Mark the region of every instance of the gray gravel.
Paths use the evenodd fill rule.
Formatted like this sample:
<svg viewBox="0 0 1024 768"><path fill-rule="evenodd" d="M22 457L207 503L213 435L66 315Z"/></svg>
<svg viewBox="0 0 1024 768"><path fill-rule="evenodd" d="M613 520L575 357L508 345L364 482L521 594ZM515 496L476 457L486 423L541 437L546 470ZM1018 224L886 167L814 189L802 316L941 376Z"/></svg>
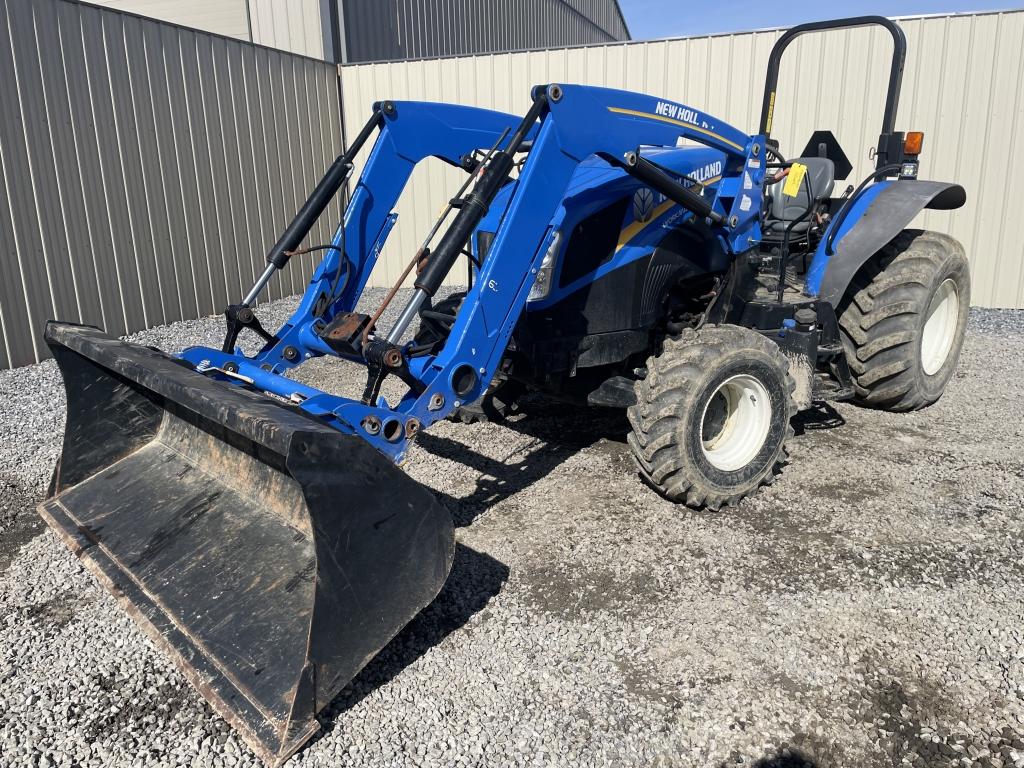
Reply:
<svg viewBox="0 0 1024 768"><path fill-rule="evenodd" d="M1024 425L1024 312L974 311L960 370L940 403L918 414L890 415L846 405L800 417L790 465L775 485L726 513L692 513L661 500L641 484L630 467L622 415L535 402L511 425L437 425L422 436L405 469L439 494L459 524L456 564L442 595L364 670L323 715L324 733L290 763L297 766L421 765L970 766L1024 767ZM0 764L7 766L247 766L256 760L37 518L32 508L43 492L59 448L64 406L59 374L49 362L0 374ZM215 318L146 331L133 338L171 350L193 343L216 343L222 322ZM302 378L334 391L351 391L359 376L330 362L314 361ZM294 300L260 309L269 325L284 319Z"/></svg>

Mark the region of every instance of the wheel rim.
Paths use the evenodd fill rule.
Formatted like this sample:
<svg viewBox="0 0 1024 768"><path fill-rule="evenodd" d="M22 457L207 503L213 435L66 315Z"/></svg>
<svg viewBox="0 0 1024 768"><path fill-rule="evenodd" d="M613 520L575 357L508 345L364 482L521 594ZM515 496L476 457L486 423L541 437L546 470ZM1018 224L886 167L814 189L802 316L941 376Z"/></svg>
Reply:
<svg viewBox="0 0 1024 768"><path fill-rule="evenodd" d="M772 414L772 407L769 395L763 384L751 375L741 374L727 379L715 391L705 405L701 421L702 448L704 455L713 466L722 471L735 471L749 464L761 451L770 430Z"/></svg>
<svg viewBox="0 0 1024 768"><path fill-rule="evenodd" d="M955 340L960 314L958 289L953 279L946 279L939 287L933 296L928 309L921 339L921 362L925 375L933 375L941 369L946 362Z"/></svg>

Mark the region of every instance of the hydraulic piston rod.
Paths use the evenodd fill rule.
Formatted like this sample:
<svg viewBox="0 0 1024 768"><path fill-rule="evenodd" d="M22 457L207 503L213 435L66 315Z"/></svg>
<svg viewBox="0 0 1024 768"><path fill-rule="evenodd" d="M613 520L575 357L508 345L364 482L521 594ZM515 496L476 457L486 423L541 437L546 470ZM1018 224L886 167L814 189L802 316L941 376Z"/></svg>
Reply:
<svg viewBox="0 0 1024 768"><path fill-rule="evenodd" d="M292 253L301 243L324 210L353 172L355 158L375 128L381 124L381 109L378 105L374 110L370 118L350 145L332 164L285 231L267 255L268 265L243 300L242 306L251 306L275 272L287 265Z"/></svg>
<svg viewBox="0 0 1024 768"><path fill-rule="evenodd" d="M460 210L441 239L415 283L416 292L407 304L396 323L387 336L388 342L397 343L416 316L424 301L434 295L462 252L466 243L488 210L492 201L506 181L514 163L514 156L547 106L546 91L540 90L531 107L510 139L506 148L493 153L475 187L461 202Z"/></svg>

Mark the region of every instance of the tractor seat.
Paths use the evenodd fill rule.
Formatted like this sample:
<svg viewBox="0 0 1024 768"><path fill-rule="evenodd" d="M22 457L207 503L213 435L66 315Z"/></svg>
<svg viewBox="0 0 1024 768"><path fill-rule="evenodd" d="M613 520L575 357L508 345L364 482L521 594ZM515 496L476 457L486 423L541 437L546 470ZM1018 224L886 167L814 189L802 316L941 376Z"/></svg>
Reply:
<svg viewBox="0 0 1024 768"><path fill-rule="evenodd" d="M785 178L770 187L770 204L764 227L765 233L782 236L790 224L804 215L813 196L815 207L831 196L834 185L835 166L831 159L819 157L802 157L792 161L807 166L807 171L796 196L790 197L783 194ZM806 232L812 223L809 218L796 224L792 231L794 235Z"/></svg>

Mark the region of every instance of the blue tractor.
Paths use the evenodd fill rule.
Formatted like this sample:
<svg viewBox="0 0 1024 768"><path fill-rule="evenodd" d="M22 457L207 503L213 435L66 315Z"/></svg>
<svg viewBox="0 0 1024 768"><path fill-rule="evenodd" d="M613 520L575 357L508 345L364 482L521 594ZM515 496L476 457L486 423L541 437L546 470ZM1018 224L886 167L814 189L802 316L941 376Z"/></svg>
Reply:
<svg viewBox="0 0 1024 768"><path fill-rule="evenodd" d="M772 481L784 462L793 414L822 401L850 400L899 412L924 407L939 398L956 365L968 315L969 279L963 248L947 235L907 228L923 208L952 209L965 204L962 186L917 179L922 135L894 130L906 44L901 29L885 18L865 17L796 27L782 36L771 53L759 130L750 135L685 104L636 93L576 85L537 85L525 117L448 104L381 101L347 151L337 159L269 254L266 270L245 298L225 311L227 330L222 348L190 348L177 357L108 337L96 328L50 322L45 333L66 381L68 416L62 455L41 513L260 756L276 765L302 746L319 727L315 715L442 588L455 552L452 520L433 495L396 468L419 431L455 413L465 419L504 414L525 391L627 411L632 430L628 438L642 479L665 497L695 507L724 508ZM796 158L771 138L780 58L793 39L807 32L879 24L892 34L894 50L874 172L836 195L852 168L832 133L819 130ZM383 304L370 315L355 310L396 216L393 208L415 165L432 156L465 170L465 180ZM374 135L376 140L351 195L342 221L293 316L275 332L263 328L252 308L266 282L299 250L313 223L352 175L355 156ZM322 356L341 358L366 368L365 390L358 400L323 393L287 375L308 359ZM462 259L468 266L469 289L436 301L443 282ZM409 275L415 290L388 328L380 319ZM236 344L241 332L262 336L261 351L247 357ZM400 379L405 394L390 401L380 395L387 377Z"/></svg>

